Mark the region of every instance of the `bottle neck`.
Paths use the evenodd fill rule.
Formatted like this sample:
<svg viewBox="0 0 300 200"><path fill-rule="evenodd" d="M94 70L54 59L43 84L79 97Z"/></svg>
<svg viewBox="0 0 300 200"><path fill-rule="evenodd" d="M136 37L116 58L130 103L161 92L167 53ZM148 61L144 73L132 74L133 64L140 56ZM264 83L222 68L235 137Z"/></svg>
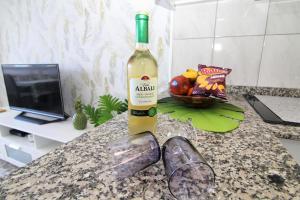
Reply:
<svg viewBox="0 0 300 200"><path fill-rule="evenodd" d="M137 42L136 45L136 50L143 51L147 51L149 48L149 44L147 43L143 43Z"/></svg>
<svg viewBox="0 0 300 200"><path fill-rule="evenodd" d="M143 50L148 49L148 16L143 14L137 14L136 17L136 49L138 49Z"/></svg>

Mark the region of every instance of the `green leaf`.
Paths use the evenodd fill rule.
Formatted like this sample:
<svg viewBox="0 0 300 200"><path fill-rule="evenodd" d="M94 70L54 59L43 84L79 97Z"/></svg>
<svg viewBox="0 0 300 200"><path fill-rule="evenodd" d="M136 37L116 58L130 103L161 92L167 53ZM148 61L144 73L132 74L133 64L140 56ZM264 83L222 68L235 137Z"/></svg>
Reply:
<svg viewBox="0 0 300 200"><path fill-rule="evenodd" d="M114 111L119 114L127 110L128 108L128 102L126 99L124 102L115 97L113 97L110 95L104 95L99 97L99 101L98 102L99 104L97 108L94 107L90 105L87 105L83 106L84 112L87 116L91 124L92 124L96 127L100 125L113 118L113 113Z"/></svg>
<svg viewBox="0 0 300 200"><path fill-rule="evenodd" d="M83 107L84 111L84 112L87 116L91 124L93 124L95 127L100 125L99 120L99 119L101 116L101 110L98 108L96 109L90 105L86 105Z"/></svg>
<svg viewBox="0 0 300 200"><path fill-rule="evenodd" d="M242 108L241 110L241 108L236 106L229 103L221 102L219 102L213 106L216 108L221 108L234 111L239 112L244 112Z"/></svg>
<svg viewBox="0 0 300 200"><path fill-rule="evenodd" d="M103 112L101 115L101 116L98 120L99 125L104 123L109 120L113 118L113 115L110 113Z"/></svg>
<svg viewBox="0 0 300 200"><path fill-rule="evenodd" d="M213 106L204 109L188 107L184 104L176 101L171 98L166 98L159 101L158 111L165 114L169 114L171 118L176 119L180 121L185 122L191 121L191 124L196 128L201 129L207 131L222 133L228 132L233 130L239 127L240 122L244 120L244 114L242 109L238 107L228 103L220 102L216 102Z"/></svg>
<svg viewBox="0 0 300 200"><path fill-rule="evenodd" d="M127 103L122 101L115 97L113 97L110 95L102 95L104 96L100 96L99 99L98 104L99 102L99 108L102 112L111 113L112 111L116 111L119 114L127 110Z"/></svg>

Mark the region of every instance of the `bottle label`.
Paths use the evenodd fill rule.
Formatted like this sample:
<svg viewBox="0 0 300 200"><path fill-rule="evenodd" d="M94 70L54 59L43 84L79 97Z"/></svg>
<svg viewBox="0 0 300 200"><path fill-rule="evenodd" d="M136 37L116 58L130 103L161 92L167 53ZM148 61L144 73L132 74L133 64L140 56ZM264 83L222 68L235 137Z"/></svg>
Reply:
<svg viewBox="0 0 300 200"><path fill-rule="evenodd" d="M157 80L156 76L155 78L147 76L143 76L140 78L131 78L129 83L130 85L130 96L131 104L135 106L144 106L153 105L157 104Z"/></svg>
<svg viewBox="0 0 300 200"><path fill-rule="evenodd" d="M152 107L148 110L137 110L131 109L130 111L131 115L136 116L146 116L153 117L157 114L157 110L156 107Z"/></svg>

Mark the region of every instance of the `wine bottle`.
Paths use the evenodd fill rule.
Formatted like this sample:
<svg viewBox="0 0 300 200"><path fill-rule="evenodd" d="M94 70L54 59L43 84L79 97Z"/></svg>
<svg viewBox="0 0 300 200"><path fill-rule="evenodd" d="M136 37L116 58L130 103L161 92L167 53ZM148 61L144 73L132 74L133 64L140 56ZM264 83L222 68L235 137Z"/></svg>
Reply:
<svg viewBox="0 0 300 200"><path fill-rule="evenodd" d="M130 58L127 65L128 110L128 124L129 134L136 134L147 131L154 133L156 132L157 120L157 82L158 70L157 63L155 59L151 54L149 50L148 43L148 26L149 16L144 13L138 13L135 18L136 20L136 48L134 54Z"/></svg>

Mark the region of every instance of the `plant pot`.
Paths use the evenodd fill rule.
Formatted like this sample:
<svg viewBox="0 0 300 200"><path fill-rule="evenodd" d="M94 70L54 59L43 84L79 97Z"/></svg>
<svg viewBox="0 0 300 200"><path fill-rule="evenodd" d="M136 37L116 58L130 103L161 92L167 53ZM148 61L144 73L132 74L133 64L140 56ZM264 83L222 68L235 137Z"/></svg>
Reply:
<svg viewBox="0 0 300 200"><path fill-rule="evenodd" d="M78 130L84 130L86 128L87 124L87 119L86 115L82 112L78 113L76 113L74 114L72 119L73 123L73 127Z"/></svg>

